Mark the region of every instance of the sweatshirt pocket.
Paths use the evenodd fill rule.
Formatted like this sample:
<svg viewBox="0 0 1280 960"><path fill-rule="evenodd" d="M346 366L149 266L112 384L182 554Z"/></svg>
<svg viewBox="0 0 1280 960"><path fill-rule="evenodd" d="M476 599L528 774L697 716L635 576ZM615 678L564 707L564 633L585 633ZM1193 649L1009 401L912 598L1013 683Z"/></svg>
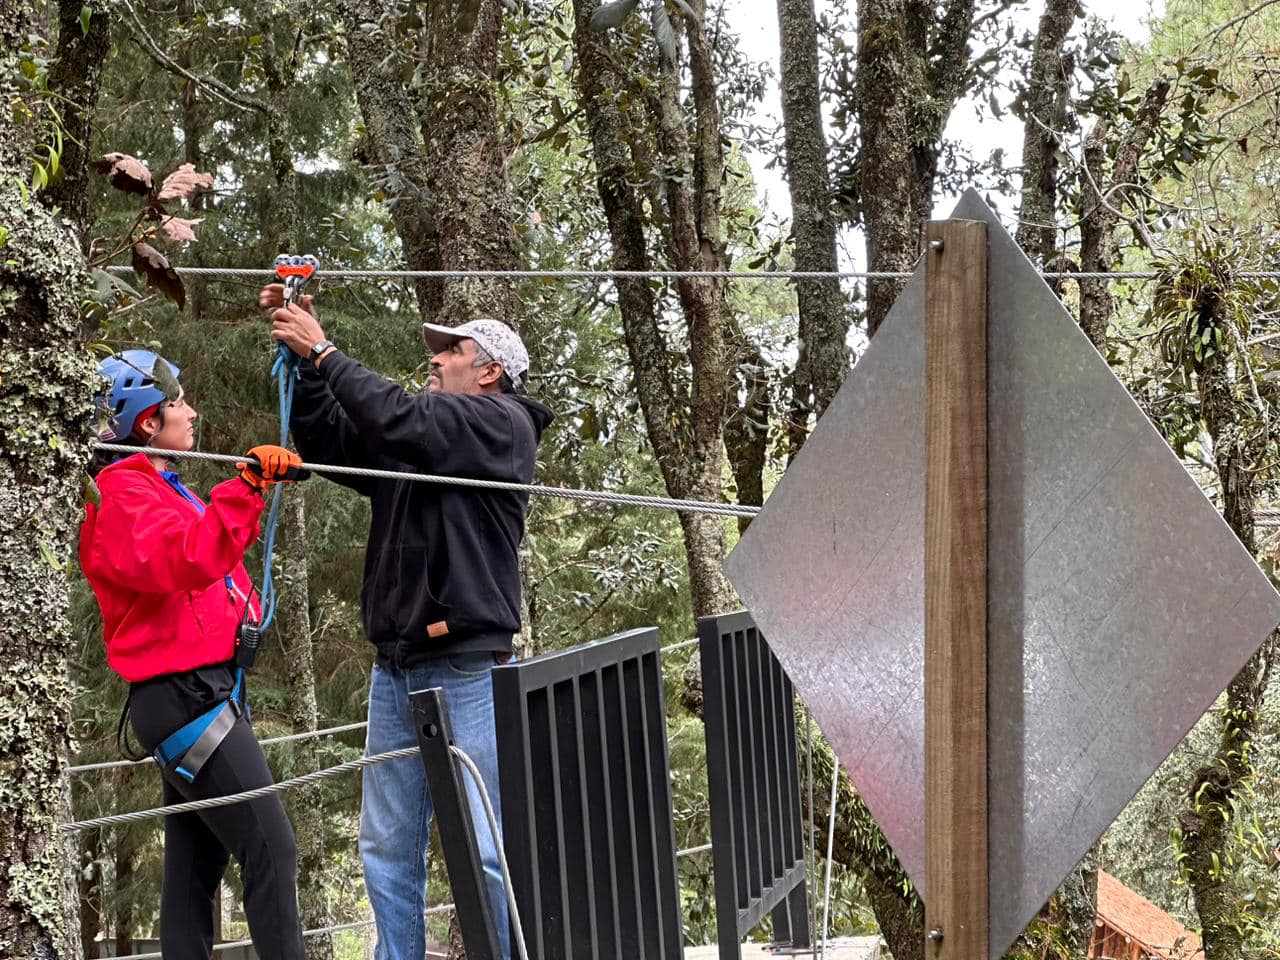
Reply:
<svg viewBox="0 0 1280 960"><path fill-rule="evenodd" d="M229 657L234 650L236 631L239 624L239 616L223 583L219 581L216 585L200 591L187 592L185 602L205 649L209 651L211 662Z"/></svg>
<svg viewBox="0 0 1280 960"><path fill-rule="evenodd" d="M409 640L424 642L428 645L441 645L449 642L459 626L451 617L452 607L438 600L424 589L407 620L404 627L404 637Z"/></svg>
<svg viewBox="0 0 1280 960"><path fill-rule="evenodd" d="M393 609L401 637L411 641L444 642L456 626L450 622L451 605L441 600L433 589L427 565L426 549L418 547L409 547L401 549L399 566L395 572L396 584L387 597L388 605Z"/></svg>

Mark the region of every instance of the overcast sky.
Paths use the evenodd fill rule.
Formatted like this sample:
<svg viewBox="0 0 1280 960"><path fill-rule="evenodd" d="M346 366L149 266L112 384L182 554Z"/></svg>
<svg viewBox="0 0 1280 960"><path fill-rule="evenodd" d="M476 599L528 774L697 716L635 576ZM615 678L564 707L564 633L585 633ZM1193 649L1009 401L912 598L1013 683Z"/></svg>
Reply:
<svg viewBox="0 0 1280 960"><path fill-rule="evenodd" d="M761 108L761 114L770 122L778 123L781 113L776 82L778 71L778 29L775 4L769 0L729 0L728 17L741 38L743 49L752 59L772 64L775 82ZM985 156L997 147L1004 147L1007 165L1015 165L1020 161L1023 130L1021 122L1006 111L1002 119L993 118L986 105L964 100L953 111L947 130L947 136L968 143L976 156ZM1149 35L1148 22L1163 11L1165 0L1124 0L1103 4L1093 0L1083 0L1087 12L1104 18L1132 41L1144 41ZM750 156L754 173L767 199L769 210L781 217L789 216L789 197L781 166L766 170L767 156ZM1028 7L1014 14L1021 29L1034 30L1043 9L1041 0L1031 0ZM842 259L861 267L863 254L861 238L846 236L842 243ZM940 197L934 214L944 217L955 203L955 197ZM823 0L817 0L819 12L824 7Z"/></svg>

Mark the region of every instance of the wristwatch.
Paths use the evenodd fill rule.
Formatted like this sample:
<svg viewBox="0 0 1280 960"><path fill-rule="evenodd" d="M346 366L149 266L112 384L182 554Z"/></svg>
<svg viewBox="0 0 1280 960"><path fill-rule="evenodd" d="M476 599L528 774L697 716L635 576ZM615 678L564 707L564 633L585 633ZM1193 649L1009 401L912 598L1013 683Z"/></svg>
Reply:
<svg viewBox="0 0 1280 960"><path fill-rule="evenodd" d="M327 350L335 346L331 340L323 339L314 344L310 349L308 353L308 358L313 364Z"/></svg>

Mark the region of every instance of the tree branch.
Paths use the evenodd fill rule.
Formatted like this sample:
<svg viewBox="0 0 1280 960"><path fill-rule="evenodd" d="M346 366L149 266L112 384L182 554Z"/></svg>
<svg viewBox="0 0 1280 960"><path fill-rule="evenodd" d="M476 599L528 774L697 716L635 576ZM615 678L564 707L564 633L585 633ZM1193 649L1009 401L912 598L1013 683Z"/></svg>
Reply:
<svg viewBox="0 0 1280 960"><path fill-rule="evenodd" d="M1214 118L1215 122L1220 123L1228 117L1251 106L1258 101L1271 96L1280 91L1280 83L1260 91L1254 95L1236 103Z"/></svg>
<svg viewBox="0 0 1280 960"><path fill-rule="evenodd" d="M942 19L935 46L936 56L933 74L934 96L949 104L953 103L963 91L966 69L969 59L969 41L974 18L975 0L951 0Z"/></svg>
<svg viewBox="0 0 1280 960"><path fill-rule="evenodd" d="M143 51L162 68L193 83L229 106L268 114L270 108L265 102L244 96L222 82L190 72L164 53L149 35L129 0L122 0L121 5L132 28L133 38Z"/></svg>
<svg viewBox="0 0 1280 960"><path fill-rule="evenodd" d="M528 144L535 144L545 142L549 140L564 127L584 115L584 109L580 106L564 114L560 118L531 136L523 139L522 142ZM513 149L520 145L516 144Z"/></svg>
<svg viewBox="0 0 1280 960"><path fill-rule="evenodd" d="M1256 6L1224 23L1215 28L1198 41L1192 49L1199 49L1213 44L1220 35L1232 27L1249 19L1266 8L1280 2L1280 0L1263 0Z"/></svg>

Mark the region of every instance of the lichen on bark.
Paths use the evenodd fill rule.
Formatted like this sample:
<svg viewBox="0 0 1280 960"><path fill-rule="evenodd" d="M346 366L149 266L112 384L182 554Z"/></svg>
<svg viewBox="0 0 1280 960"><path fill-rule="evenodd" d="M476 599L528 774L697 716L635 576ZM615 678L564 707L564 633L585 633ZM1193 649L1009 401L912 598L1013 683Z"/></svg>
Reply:
<svg viewBox="0 0 1280 960"><path fill-rule="evenodd" d="M80 343L80 299L88 281L76 236L61 220L25 194L14 174L21 131L0 123L0 149L7 161L0 170L0 225L9 230L0 265L0 584L0 774L0 862L8 865L0 874L0 956L65 957L78 951L67 911L67 851L57 831L57 822L67 815L61 772L71 748L70 717L71 689L66 667L70 646L68 562L74 547L81 511L80 479L88 453L87 430L92 394L92 362Z"/></svg>
<svg viewBox="0 0 1280 960"><path fill-rule="evenodd" d="M26 188L38 126L30 122L35 112L7 108L0 112L0 353L0 585L0 778L0 952L0 956L44 959L78 956L79 942L72 919L75 902L67 866L70 850L56 826L68 814L62 769L70 750L71 690L66 664L71 641L67 570L80 516L80 479L87 456L87 425L91 403L92 363L80 343L80 300L88 280L77 236L61 217L38 202ZM22 101L14 79L33 24L32 6L24 0L0 0L0 82L7 104Z"/></svg>

